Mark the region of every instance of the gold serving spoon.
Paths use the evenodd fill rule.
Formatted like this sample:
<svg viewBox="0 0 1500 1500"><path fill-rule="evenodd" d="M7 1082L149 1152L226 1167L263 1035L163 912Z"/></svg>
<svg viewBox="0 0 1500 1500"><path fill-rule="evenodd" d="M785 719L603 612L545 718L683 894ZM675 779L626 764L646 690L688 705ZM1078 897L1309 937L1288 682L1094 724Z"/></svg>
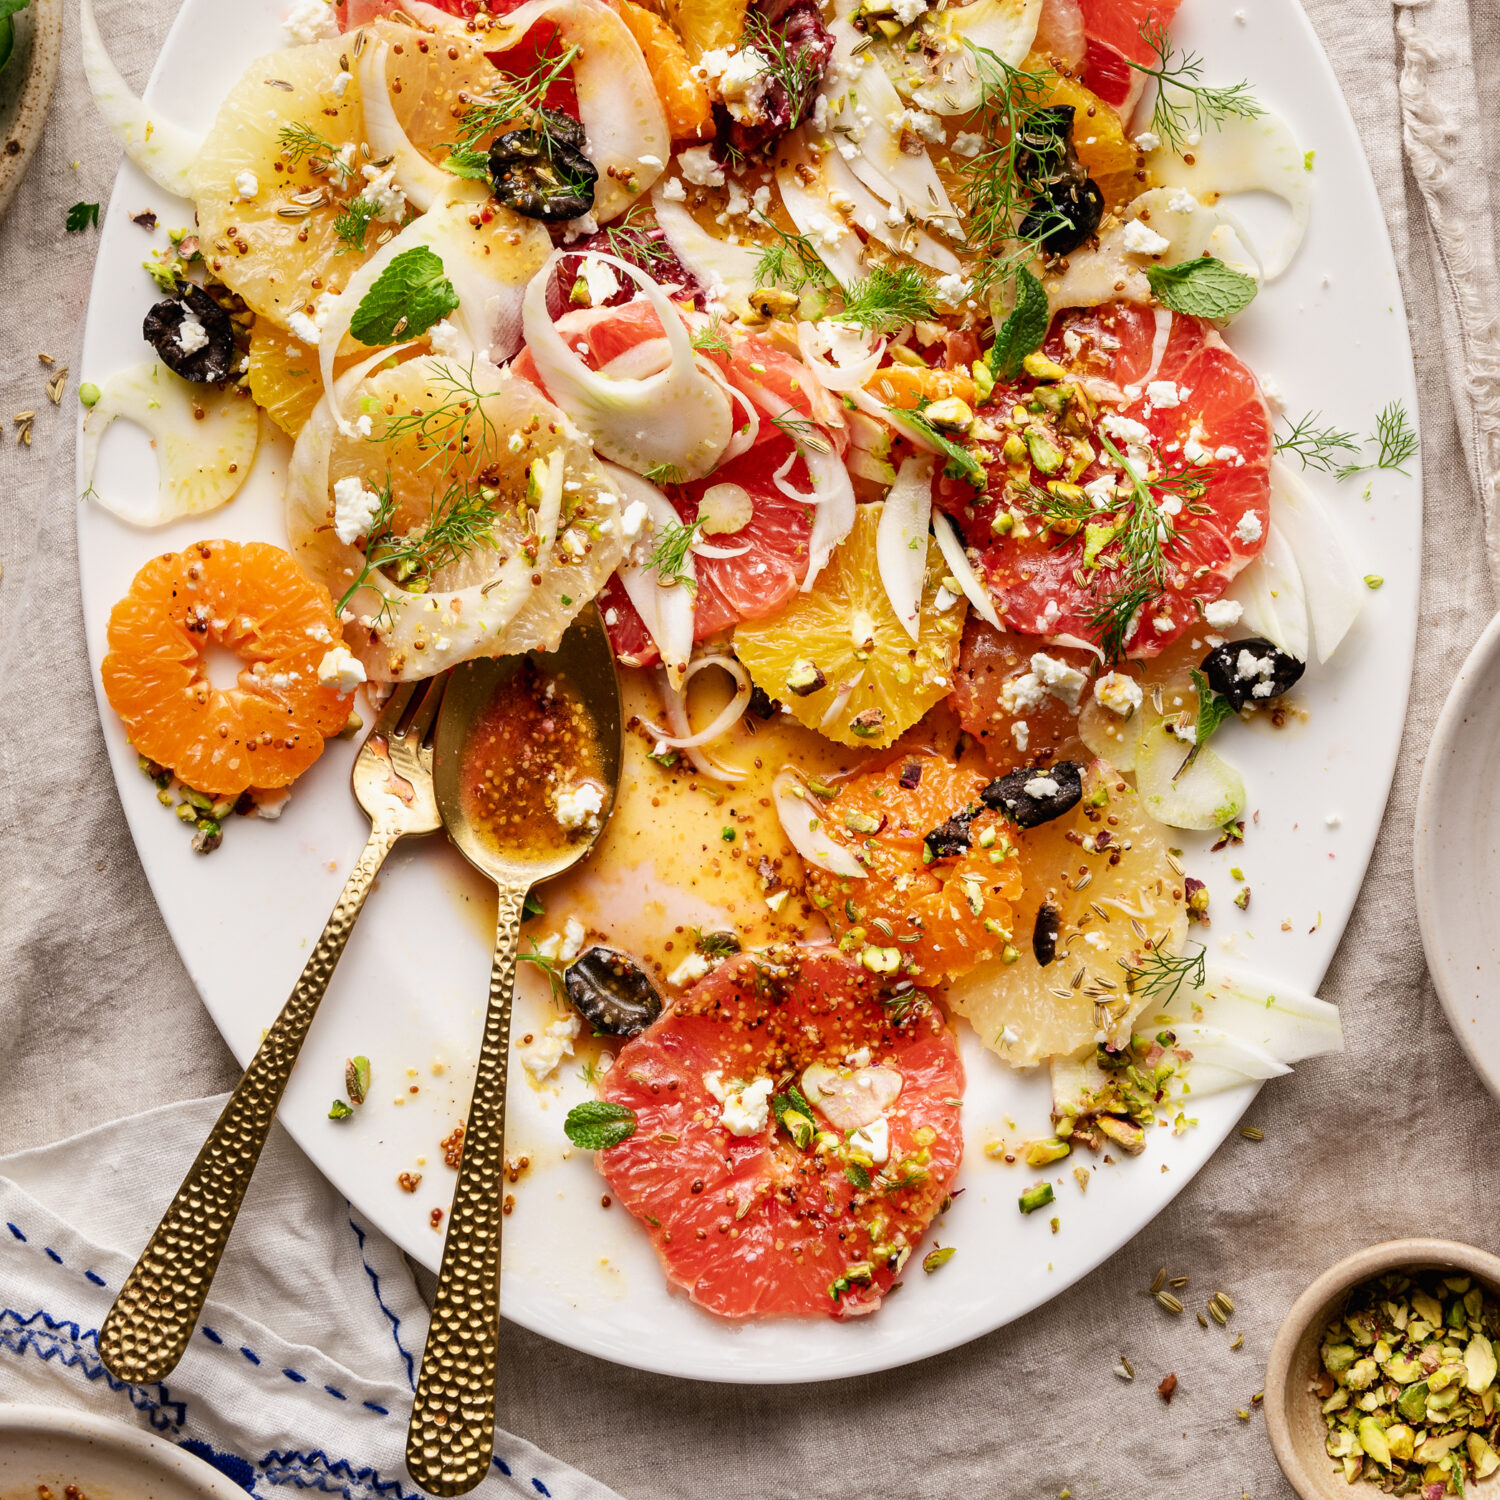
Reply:
<svg viewBox="0 0 1500 1500"><path fill-rule="evenodd" d="M398 685L358 753L351 776L355 797L372 822L369 838L292 993L252 1059L152 1237L123 1284L99 1332L97 1346L104 1365L117 1378L140 1386L167 1378L186 1351L288 1081L331 977L386 856L401 837L435 831L441 825L432 787L432 748L425 743L443 696L445 678Z"/></svg>
<svg viewBox="0 0 1500 1500"><path fill-rule="evenodd" d="M591 850L613 806L620 774L622 717L614 660L598 609L591 604L569 628L555 652L463 663L454 668L438 724L433 781L444 827L461 853L499 887L498 916L486 1018L435 1300L409 1427L406 1456L411 1478L432 1495L455 1496L473 1489L490 1469L496 1413L505 1115L513 991L524 899L533 885L570 869Z"/></svg>

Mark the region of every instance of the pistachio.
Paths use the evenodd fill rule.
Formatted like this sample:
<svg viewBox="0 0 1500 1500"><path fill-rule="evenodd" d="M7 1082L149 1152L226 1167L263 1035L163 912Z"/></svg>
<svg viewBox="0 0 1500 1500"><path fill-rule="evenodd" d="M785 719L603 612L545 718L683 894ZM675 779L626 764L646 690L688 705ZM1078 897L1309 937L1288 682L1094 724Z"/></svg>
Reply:
<svg viewBox="0 0 1500 1500"><path fill-rule="evenodd" d="M1024 1158L1027 1165L1036 1168L1044 1167L1070 1155L1072 1149L1068 1142L1054 1137L1030 1142L1025 1149Z"/></svg>
<svg viewBox="0 0 1500 1500"><path fill-rule="evenodd" d="M1136 1155L1144 1151L1146 1144L1144 1128L1130 1121L1113 1115L1100 1115L1095 1122L1097 1129L1118 1144L1127 1154Z"/></svg>
<svg viewBox="0 0 1500 1500"><path fill-rule="evenodd" d="M1051 1183L1042 1182L1024 1191L1020 1196L1018 1202L1021 1213L1029 1214L1054 1202L1055 1196Z"/></svg>
<svg viewBox="0 0 1500 1500"><path fill-rule="evenodd" d="M1064 462L1064 455L1043 430L1037 427L1028 427L1024 435L1024 440L1032 462L1036 468L1046 475L1056 474Z"/></svg>
<svg viewBox="0 0 1500 1500"><path fill-rule="evenodd" d="M974 421L974 412L967 402L955 395L932 402L921 413L931 425L940 431L952 434L960 434L968 432Z"/></svg>
<svg viewBox="0 0 1500 1500"><path fill-rule="evenodd" d="M1373 1417L1365 1417L1360 1420L1358 1427L1358 1440L1365 1453L1384 1468L1390 1469L1392 1460L1385 1432Z"/></svg>
<svg viewBox="0 0 1500 1500"><path fill-rule="evenodd" d="M804 659L795 661L787 676L786 684L789 692L797 696L806 696L826 686L826 676L814 662Z"/></svg>
<svg viewBox="0 0 1500 1500"><path fill-rule="evenodd" d="M1062 367L1038 350L1026 355L1023 361L1023 369L1036 380L1053 382L1063 380L1068 372Z"/></svg>
<svg viewBox="0 0 1500 1500"><path fill-rule="evenodd" d="M752 307L764 318L768 320L787 317L796 311L800 300L797 294L775 287L762 287L752 291L750 299Z"/></svg>
<svg viewBox="0 0 1500 1500"><path fill-rule="evenodd" d="M1464 1353L1464 1362L1466 1370L1466 1388L1470 1393L1479 1394L1488 1389L1494 1382L1497 1372L1497 1361L1492 1343L1483 1333L1477 1333L1470 1341Z"/></svg>

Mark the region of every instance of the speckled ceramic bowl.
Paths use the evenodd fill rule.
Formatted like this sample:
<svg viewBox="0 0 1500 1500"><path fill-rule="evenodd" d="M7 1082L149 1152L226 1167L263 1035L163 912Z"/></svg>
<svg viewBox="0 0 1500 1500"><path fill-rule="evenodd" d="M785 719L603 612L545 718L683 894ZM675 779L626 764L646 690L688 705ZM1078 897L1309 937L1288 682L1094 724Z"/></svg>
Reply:
<svg viewBox="0 0 1500 1500"><path fill-rule="evenodd" d="M1264 1403L1270 1442L1285 1476L1301 1500L1359 1500L1379 1493L1375 1486L1349 1486L1325 1450L1326 1428L1317 1399L1307 1389L1319 1371L1319 1348L1324 1327L1336 1315L1348 1293L1359 1284L1389 1271L1452 1270L1476 1277L1500 1297L1500 1257L1468 1245L1434 1238L1387 1241L1358 1252L1335 1264L1306 1289L1289 1310L1273 1344L1267 1366Z"/></svg>
<svg viewBox="0 0 1500 1500"><path fill-rule="evenodd" d="M0 72L0 217L5 213L35 153L54 91L61 50L63 26L63 0L32 0L29 6L13 16L14 49L6 66Z"/></svg>
<svg viewBox="0 0 1500 1500"><path fill-rule="evenodd" d="M177 1444L133 1426L78 1411L41 1406L0 1404L0 1500L35 1500L41 1484L60 1497L70 1484L94 1500L245 1500L245 1491L234 1481Z"/></svg>

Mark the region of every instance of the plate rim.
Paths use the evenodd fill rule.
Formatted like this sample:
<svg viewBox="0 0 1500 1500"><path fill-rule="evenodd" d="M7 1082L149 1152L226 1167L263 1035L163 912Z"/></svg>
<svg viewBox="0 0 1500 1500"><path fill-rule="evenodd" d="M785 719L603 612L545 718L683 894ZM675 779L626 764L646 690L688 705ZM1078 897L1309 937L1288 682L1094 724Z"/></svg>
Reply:
<svg viewBox="0 0 1500 1500"><path fill-rule="evenodd" d="M806 1384L833 1379L849 1379L913 1365L993 1333L1038 1310L1105 1263L1167 1208L1220 1148L1259 1091L1258 1083L1231 1092L1234 1102L1214 1139L1218 1123L1198 1127L1194 1135L1206 1144L1200 1159L1185 1172L1172 1172L1149 1218L1134 1227L1096 1237L1110 1248L1086 1265L1056 1274L1034 1297L1018 1303L999 1321L976 1326L965 1322L939 1343L924 1342L918 1350L878 1348L861 1353L854 1344L841 1360L828 1359L813 1367L770 1372L757 1369L747 1372L735 1368L731 1351L722 1367L705 1367L699 1362L687 1373L666 1353L643 1347L625 1355L590 1342L566 1338L540 1320L501 1309L516 1325L592 1357L629 1368L709 1383L768 1385ZM1288 2L1283 16L1286 26L1300 28L1300 52L1308 66L1319 68L1330 99L1334 101L1356 149L1350 172L1358 175L1359 192L1375 206L1380 219L1384 260L1391 270L1391 309L1396 318L1402 356L1393 371L1406 389L1416 393L1415 355L1394 246L1364 144L1331 61L1302 5ZM1341 941L1368 872L1399 759L1401 736L1397 736L1384 782L1380 817L1375 818L1368 846L1359 857L1357 884L1339 928ZM1416 665L1415 639L1420 603L1415 603L1405 627L1410 636L1410 666L1388 697L1392 717L1404 727ZM1417 501L1410 523L1414 545L1413 577L1419 582L1421 550L1426 531L1421 506L1424 470L1420 448L1409 473ZM145 92L149 98L157 83L163 56L191 7L184 5L165 34ZM1321 987L1338 944L1316 968L1316 980L1307 986L1312 992ZM95 694L102 718L108 724L109 708L95 671ZM349 1190L340 1176L323 1173L359 1207L359 1192ZM400 1237L383 1227L381 1214L371 1214L371 1221L401 1245ZM156 902L176 946L175 930L160 900ZM143 859L141 866L156 900L156 881ZM1420 405L1414 402L1413 419L1420 437L1422 425ZM134 821L127 806L126 815L134 836ZM189 968L189 975L204 1000L196 978ZM81 462L81 419L78 448ZM212 1008L205 1006L218 1028ZM238 1061L240 1051L230 1044Z"/></svg>

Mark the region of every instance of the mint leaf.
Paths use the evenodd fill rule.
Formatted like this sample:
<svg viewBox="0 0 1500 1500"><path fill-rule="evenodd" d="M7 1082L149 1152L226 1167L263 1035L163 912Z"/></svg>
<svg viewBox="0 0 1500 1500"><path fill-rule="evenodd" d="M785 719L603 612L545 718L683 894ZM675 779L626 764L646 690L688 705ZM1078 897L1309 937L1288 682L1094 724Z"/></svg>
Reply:
<svg viewBox="0 0 1500 1500"><path fill-rule="evenodd" d="M479 151L460 149L456 149L445 158L442 165L449 172L462 178L489 182L488 154Z"/></svg>
<svg viewBox="0 0 1500 1500"><path fill-rule="evenodd" d="M1242 311L1254 298L1258 289L1255 279L1212 257L1204 256L1172 266L1147 266L1145 273L1150 288L1161 304L1170 310L1222 322Z"/></svg>
<svg viewBox="0 0 1500 1500"><path fill-rule="evenodd" d="M789 1084L784 1092L773 1095L771 1105L775 1118L800 1150L807 1150L811 1145L815 1129L812 1107L795 1084Z"/></svg>
<svg viewBox="0 0 1500 1500"><path fill-rule="evenodd" d="M99 220L100 205L96 203L77 202L68 209L65 221L65 227L68 232L80 232L91 225L97 228Z"/></svg>
<svg viewBox="0 0 1500 1500"><path fill-rule="evenodd" d="M985 488L987 481L986 469L972 451L941 432L925 417L920 407L914 410L891 408L892 419L898 426L904 423L917 431L945 456L944 472L947 477L965 479L979 489ZM931 403L924 399L923 406Z"/></svg>
<svg viewBox="0 0 1500 1500"><path fill-rule="evenodd" d="M617 1145L632 1136L636 1129L636 1115L629 1107L609 1101L591 1100L573 1107L564 1121L565 1134L574 1145L587 1150L602 1150Z"/></svg>
<svg viewBox="0 0 1500 1500"><path fill-rule="evenodd" d="M1023 266L1016 271L1016 299L1014 307L1001 324L990 352L990 369L998 380L1013 380L1020 374L1025 356L1041 347L1050 325L1047 296L1039 279Z"/></svg>
<svg viewBox="0 0 1500 1500"><path fill-rule="evenodd" d="M845 1165L845 1174L850 1183L859 1190L868 1190L871 1182L870 1176L866 1168L862 1164L852 1162Z"/></svg>
<svg viewBox="0 0 1500 1500"><path fill-rule="evenodd" d="M1195 668L1190 673L1198 698L1195 740L1195 750L1201 747L1234 711L1229 699L1216 693L1203 673Z"/></svg>
<svg viewBox="0 0 1500 1500"><path fill-rule="evenodd" d="M446 276L441 258L427 246L416 246L395 256L363 297L350 322L350 331L359 342L372 346L388 345L403 337L415 338L458 307L459 299L450 280Z"/></svg>

